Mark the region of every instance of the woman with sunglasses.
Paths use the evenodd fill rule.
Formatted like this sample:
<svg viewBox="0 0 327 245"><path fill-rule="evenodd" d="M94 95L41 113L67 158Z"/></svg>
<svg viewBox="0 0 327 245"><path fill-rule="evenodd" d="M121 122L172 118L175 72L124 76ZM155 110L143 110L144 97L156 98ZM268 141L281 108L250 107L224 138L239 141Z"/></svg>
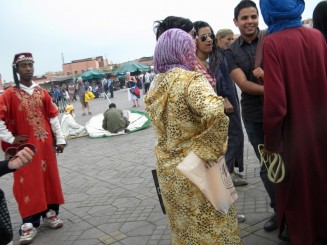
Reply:
<svg viewBox="0 0 327 245"><path fill-rule="evenodd" d="M196 71L203 74L216 92L216 80L214 75L211 71L209 67L208 62L207 60L210 54L212 53L213 45L215 38L213 30L210 25L206 22L202 21L197 21L193 23L196 35L196 62L195 71Z"/></svg>
<svg viewBox="0 0 327 245"><path fill-rule="evenodd" d="M216 53L215 48L215 41L216 41L213 30L210 25L206 22L198 21L194 23L194 27L197 35L196 42L197 49L196 50L196 58L197 62L195 68L196 71L203 74L216 92L221 96L219 92L219 87L221 87L217 83L219 76L215 76L214 72L210 67L208 63L209 59L211 58L213 53ZM241 175L234 172L234 166L235 160L233 152L237 152L241 151L241 160L237 157L238 161L237 164L241 171L243 171L243 142L244 138L243 131L241 131L241 135L239 135L240 142L242 147L235 148L235 144L231 144L231 140L236 139L231 134L235 132L231 130L230 131L231 125L229 125L229 131L228 147L227 151L225 155L226 164L229 170L232 179L235 186L246 185L247 183L242 177ZM233 108L230 103L227 97L224 95L224 103L225 113L228 115L234 111L230 111L230 108ZM237 217L239 222L244 222L246 217L242 214L238 214ZM230 104L226 110L226 105ZM218 66L215 67L219 70Z"/></svg>

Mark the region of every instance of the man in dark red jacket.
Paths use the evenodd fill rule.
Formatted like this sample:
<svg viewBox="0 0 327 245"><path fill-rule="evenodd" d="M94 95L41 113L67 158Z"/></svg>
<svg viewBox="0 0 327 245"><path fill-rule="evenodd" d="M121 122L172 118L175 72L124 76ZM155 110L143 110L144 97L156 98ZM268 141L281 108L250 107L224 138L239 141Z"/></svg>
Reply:
<svg viewBox="0 0 327 245"><path fill-rule="evenodd" d="M264 80L264 118L265 148L267 152L282 153L286 171L285 179L277 185L277 212L280 232L287 226L289 235L292 245L317 244L327 244L327 212L325 211L327 202L327 183L326 174L327 170L326 157L327 134L327 51L324 36L318 31L311 28L303 27L301 21L301 15L304 9L304 0L266 0L260 2L261 11L268 28L268 33L263 46L263 61L265 69Z"/></svg>

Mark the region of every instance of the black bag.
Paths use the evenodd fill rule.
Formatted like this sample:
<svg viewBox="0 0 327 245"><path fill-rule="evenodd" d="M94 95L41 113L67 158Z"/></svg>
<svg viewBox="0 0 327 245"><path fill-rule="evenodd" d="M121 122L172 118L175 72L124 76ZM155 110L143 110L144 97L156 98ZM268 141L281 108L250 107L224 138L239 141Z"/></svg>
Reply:
<svg viewBox="0 0 327 245"><path fill-rule="evenodd" d="M160 188L158 180L157 172L156 169L152 169L154 170L151 170L153 177L154 182L156 189L158 197L160 204L163 214L166 214L165 208L161 194Z"/></svg>
<svg viewBox="0 0 327 245"><path fill-rule="evenodd" d="M7 244L12 241L13 237L13 232L10 218L7 206L5 197L4 193L0 188L0 245L4 245Z"/></svg>

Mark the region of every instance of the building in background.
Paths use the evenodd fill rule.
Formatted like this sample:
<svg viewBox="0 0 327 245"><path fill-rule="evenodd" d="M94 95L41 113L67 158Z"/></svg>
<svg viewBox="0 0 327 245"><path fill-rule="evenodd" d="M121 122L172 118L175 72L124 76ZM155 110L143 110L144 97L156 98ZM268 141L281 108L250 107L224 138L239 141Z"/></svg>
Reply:
<svg viewBox="0 0 327 245"><path fill-rule="evenodd" d="M78 60L74 60L70 63L65 63L62 65L63 69L63 75L66 76L72 75L75 76L84 72L87 70L100 70L100 68L103 68L108 66L108 61L102 56L96 56L98 57L87 58Z"/></svg>

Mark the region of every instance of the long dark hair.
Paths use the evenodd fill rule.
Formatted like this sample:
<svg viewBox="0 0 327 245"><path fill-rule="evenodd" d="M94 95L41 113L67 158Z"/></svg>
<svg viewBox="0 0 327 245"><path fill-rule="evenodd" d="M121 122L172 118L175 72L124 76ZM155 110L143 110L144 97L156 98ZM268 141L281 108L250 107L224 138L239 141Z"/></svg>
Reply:
<svg viewBox="0 0 327 245"><path fill-rule="evenodd" d="M213 73L214 74L219 68L220 60L219 56L220 52L220 50L216 45L216 39L214 39L213 42L212 52L210 53L208 57L209 59L209 68ZM196 34L198 37L199 30L202 28L209 27L211 31L212 34L214 34L214 32L212 28L207 22L201 21L197 21L193 23Z"/></svg>
<svg viewBox="0 0 327 245"><path fill-rule="evenodd" d="M327 43L327 1L321 1L315 8L313 12L313 28L317 29L320 31L321 31L325 38L325 39Z"/></svg>
<svg viewBox="0 0 327 245"><path fill-rule="evenodd" d="M156 35L156 40L158 40L161 34L170 29L175 28L183 30L186 32L190 32L193 28L193 23L187 18L173 16L169 16L164 19L165 20L155 21L154 24L154 31Z"/></svg>

